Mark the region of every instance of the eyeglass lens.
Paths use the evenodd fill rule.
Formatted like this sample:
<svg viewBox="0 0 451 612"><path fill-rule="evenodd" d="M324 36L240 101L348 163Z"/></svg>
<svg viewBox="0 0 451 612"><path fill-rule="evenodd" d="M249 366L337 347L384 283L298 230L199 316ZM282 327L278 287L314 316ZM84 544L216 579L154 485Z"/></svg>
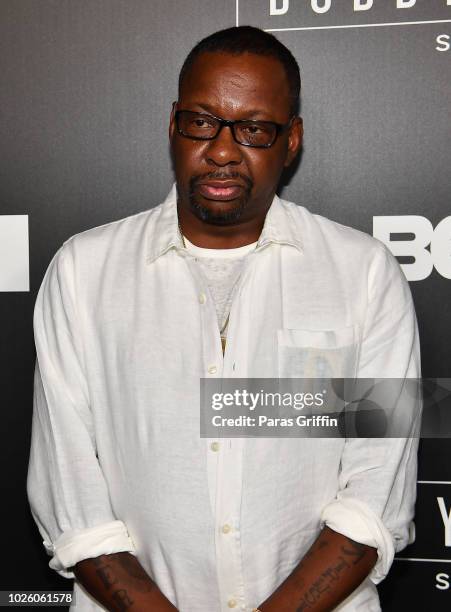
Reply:
<svg viewBox="0 0 451 612"><path fill-rule="evenodd" d="M198 113L187 111L180 111L178 114L178 126L183 135L196 139L212 139L216 137L221 126L221 122L217 119L206 114ZM271 122L245 121L240 121L232 126L235 139L242 144L252 146L268 146L272 144L277 134L277 126Z"/></svg>

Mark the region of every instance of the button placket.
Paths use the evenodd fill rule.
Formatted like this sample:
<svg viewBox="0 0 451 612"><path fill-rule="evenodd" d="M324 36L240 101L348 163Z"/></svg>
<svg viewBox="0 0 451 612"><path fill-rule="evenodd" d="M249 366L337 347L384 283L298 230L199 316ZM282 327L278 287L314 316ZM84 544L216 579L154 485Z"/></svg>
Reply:
<svg viewBox="0 0 451 612"><path fill-rule="evenodd" d="M244 602L244 588L241 561L240 515L242 488L242 439L221 439L221 452L218 457L216 507L215 514L217 527L216 532L216 551L218 579L221 597L226 609L230 607L227 602L233 599L238 609Z"/></svg>
<svg viewBox="0 0 451 612"><path fill-rule="evenodd" d="M218 581L223 610L232 609L228 602L235 601L233 608L241 609L244 604L244 587L241 560L241 540L239 532L239 524L242 489L242 440L238 439L229 440L221 439L219 453L214 440L207 441L207 466L209 477L210 501L213 505L216 525L216 552ZM186 259L195 280L201 320L205 376L220 377L224 375L224 363L230 364L225 368L228 376L236 376L235 368L232 375L232 364L235 364L236 356L232 354L237 348L233 339L239 324L236 319L240 310L239 296L242 284L249 275L248 264L244 270L232 302L227 347L223 356L214 304L202 273L193 259Z"/></svg>
<svg viewBox="0 0 451 612"><path fill-rule="evenodd" d="M223 357L217 322L216 310L206 280L195 259L189 253L185 253L186 261L191 273L195 286L202 330L201 335L203 362L203 370L202 377L208 378L222 375ZM210 503L213 515L215 511L217 484L217 468L220 446L218 441L206 438L205 442L208 482Z"/></svg>

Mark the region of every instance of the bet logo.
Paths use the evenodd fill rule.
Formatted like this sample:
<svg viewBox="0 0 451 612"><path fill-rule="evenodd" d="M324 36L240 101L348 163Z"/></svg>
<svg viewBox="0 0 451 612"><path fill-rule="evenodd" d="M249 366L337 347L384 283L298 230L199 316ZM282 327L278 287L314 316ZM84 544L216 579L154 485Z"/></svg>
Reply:
<svg viewBox="0 0 451 612"><path fill-rule="evenodd" d="M408 281L414 281L423 280L430 275L434 267L441 276L447 279L451 279L451 215L440 221L434 229L430 221L422 216L410 215L406 216L373 216L373 236L385 244L398 259Z"/></svg>

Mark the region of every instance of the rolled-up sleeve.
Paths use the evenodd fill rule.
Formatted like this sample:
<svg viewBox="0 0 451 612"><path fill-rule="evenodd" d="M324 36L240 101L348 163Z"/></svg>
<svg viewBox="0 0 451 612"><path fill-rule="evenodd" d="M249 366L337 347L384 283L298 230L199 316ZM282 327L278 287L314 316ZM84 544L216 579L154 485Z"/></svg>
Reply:
<svg viewBox="0 0 451 612"><path fill-rule="evenodd" d="M104 554L135 550L125 524L114 515L110 502L108 489L97 457L94 425L89 399L88 386L84 370L82 332L78 318L72 245L69 239L58 251L50 263L40 288L34 310L34 329L37 359L35 367L32 436L27 485L27 491L32 514L42 537L45 549L52 557L49 565L64 577L73 578L72 568L78 561Z"/></svg>
<svg viewBox="0 0 451 612"><path fill-rule="evenodd" d="M395 554L414 540L414 526L413 522L416 493L418 437L421 414L421 400L415 392L410 397L404 387L403 401L399 401L397 406L383 406L389 411L399 411L394 417L409 422L409 434L402 438L347 438L342 456L339 491L336 498L322 510L322 524L356 541L377 548L378 560L370 575L370 579L377 584L387 575ZM408 284L396 260L385 247L380 247L372 263L368 284L368 304L362 331L361 346L357 377L363 379L397 379L400 389L412 379L414 390L421 375L418 330L414 308Z"/></svg>

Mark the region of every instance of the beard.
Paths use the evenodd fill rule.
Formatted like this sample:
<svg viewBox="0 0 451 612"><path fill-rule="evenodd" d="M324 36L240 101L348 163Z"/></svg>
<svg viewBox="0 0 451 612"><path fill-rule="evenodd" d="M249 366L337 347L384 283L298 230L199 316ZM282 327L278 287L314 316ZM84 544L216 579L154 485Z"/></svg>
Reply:
<svg viewBox="0 0 451 612"><path fill-rule="evenodd" d="M240 218L250 199L253 183L252 179L238 172L213 172L191 177L189 184L189 190L188 199L191 210L198 218L204 222L216 225L231 225L237 222ZM221 209L221 206L230 206L230 202L226 201L218 201L215 205L218 210L213 210L201 202L196 195L196 187L199 181L209 179L213 180L218 179L239 179L245 184L245 188L237 204L234 204L234 208L227 210Z"/></svg>

